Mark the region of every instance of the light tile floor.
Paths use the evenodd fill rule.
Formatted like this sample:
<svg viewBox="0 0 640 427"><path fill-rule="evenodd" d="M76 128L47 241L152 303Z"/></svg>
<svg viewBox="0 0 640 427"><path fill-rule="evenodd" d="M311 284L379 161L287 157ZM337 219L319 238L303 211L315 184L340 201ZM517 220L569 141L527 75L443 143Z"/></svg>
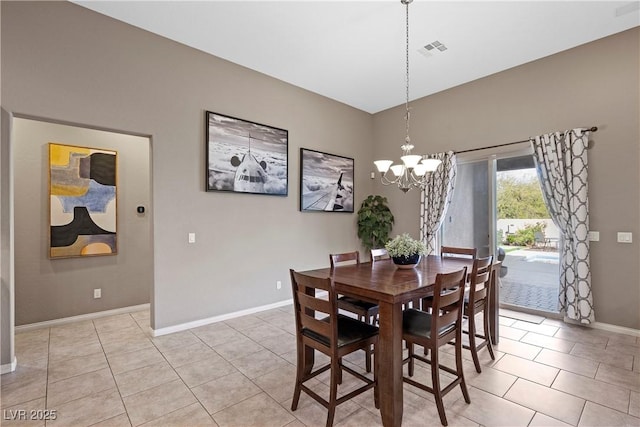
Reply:
<svg viewBox="0 0 640 427"><path fill-rule="evenodd" d="M295 370L295 349L293 314L290 306L155 338L149 336L149 311L144 311L15 334L18 369L1 377L2 426L228 426L241 427L264 426L324 426L327 411L303 393L297 411L290 410ZM449 426L640 426L640 338L569 325L548 318L538 325L501 316L502 334L495 361L491 361L486 350L482 350L483 374L476 374L469 353L465 351L465 371L472 403L466 405L458 387L444 398ZM440 426L433 396L405 384L403 426ZM335 426L381 426L381 420L370 391L338 407ZM316 390L328 395L328 375L322 374L311 386ZM364 371L364 354L360 351L346 360L352 367ZM415 376L426 381L431 374L425 365L418 365ZM356 386L358 382L345 374L342 392ZM453 347L443 348L445 363L452 363Z"/></svg>

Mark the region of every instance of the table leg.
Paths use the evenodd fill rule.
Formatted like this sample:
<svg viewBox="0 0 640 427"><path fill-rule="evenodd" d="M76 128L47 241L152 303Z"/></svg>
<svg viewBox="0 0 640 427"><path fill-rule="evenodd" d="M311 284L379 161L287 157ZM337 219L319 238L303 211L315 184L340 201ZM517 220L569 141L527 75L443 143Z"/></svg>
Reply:
<svg viewBox="0 0 640 427"><path fill-rule="evenodd" d="M402 354L402 304L395 304L380 302L379 307L379 357L379 371L378 376L380 396L380 408L383 426L388 427L400 427L402 422L403 408Z"/></svg>

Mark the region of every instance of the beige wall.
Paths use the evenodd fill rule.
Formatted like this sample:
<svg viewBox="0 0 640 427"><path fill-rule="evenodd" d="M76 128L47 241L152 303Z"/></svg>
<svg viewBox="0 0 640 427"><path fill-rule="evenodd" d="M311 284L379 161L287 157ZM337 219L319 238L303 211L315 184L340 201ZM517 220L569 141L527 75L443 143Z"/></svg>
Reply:
<svg viewBox="0 0 640 427"><path fill-rule="evenodd" d="M327 265L327 253L358 248L354 215L298 212L300 146L355 158L356 205L374 190L389 196L396 219L396 231L418 232L418 192L403 195L397 190L380 186L369 179L373 157L398 156L404 130L402 107L371 115L73 5L61 2L2 2L2 107L9 112L151 136L153 140L152 162L153 268L143 279L152 278L152 326L156 329L289 299L288 268L303 269ZM478 147L524 139L528 136L570 127L596 125L601 128L593 137L596 146L590 151L591 229L600 231L602 241L592 245L593 279L597 321L640 329L639 249L639 147L638 28L413 102L412 136L419 152ZM204 192L204 110L209 110L289 130L289 197L276 197ZM636 233L633 245L614 243L616 230ZM187 244L188 232L196 233L197 243ZM32 251L41 253L44 237ZM277 279L284 283L282 291L275 288Z"/></svg>
<svg viewBox="0 0 640 427"><path fill-rule="evenodd" d="M640 329L640 195L638 190L640 182L640 27L630 30L412 102L412 139L418 153L468 149L524 140L543 133L577 127L596 126L600 129L590 137L594 146L589 152L589 181L590 229L600 231L600 241L591 243L591 258L593 293L597 321L631 328ZM403 130L403 106L374 115L374 152L376 157L389 156L398 157L400 140ZM387 195L396 218L396 230L418 234L419 193L411 192L405 195L396 189L379 186L375 190ZM634 232L632 244L615 243L618 230Z"/></svg>
<svg viewBox="0 0 640 427"><path fill-rule="evenodd" d="M299 147L304 147L355 158L355 203L358 207L373 186L367 172L371 163L371 115L106 17L67 2L2 2L2 108L14 113L152 136L153 268L141 280L153 278L152 303L152 326L157 329L291 299L288 268L303 269L328 265L328 252L352 250L360 246L355 232L356 214L299 213ZM205 109L289 130L289 196L284 197L204 192L205 162ZM32 263L42 262L42 248L46 243L45 235L31 243ZM187 244L188 232L196 233L196 244ZM276 281L283 281L282 290L276 290ZM42 279L48 272L34 272ZM65 303L56 297L56 305Z"/></svg>

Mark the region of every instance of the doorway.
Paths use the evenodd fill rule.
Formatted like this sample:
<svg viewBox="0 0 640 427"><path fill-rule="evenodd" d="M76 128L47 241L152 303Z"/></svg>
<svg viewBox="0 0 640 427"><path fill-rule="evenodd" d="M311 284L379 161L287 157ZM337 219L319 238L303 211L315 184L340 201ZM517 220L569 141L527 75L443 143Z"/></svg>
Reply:
<svg viewBox="0 0 640 427"><path fill-rule="evenodd" d="M502 262L500 277L500 307L546 315L558 314L559 266L558 262L559 232L550 218L543 200L530 148L526 147L519 151L506 153L484 153L481 157L469 158L459 154L455 188L441 231L440 239L442 245L451 246L474 247L478 249L478 256L493 255Z"/></svg>
<svg viewBox="0 0 640 427"><path fill-rule="evenodd" d="M14 233L14 262L15 326L17 327L136 306L150 303L153 281L152 216L151 183L151 137L33 118L13 116L12 133ZM54 259L49 256L50 207L49 186L49 146L51 142L97 151L106 150L116 153L117 252L106 256L73 257Z"/></svg>

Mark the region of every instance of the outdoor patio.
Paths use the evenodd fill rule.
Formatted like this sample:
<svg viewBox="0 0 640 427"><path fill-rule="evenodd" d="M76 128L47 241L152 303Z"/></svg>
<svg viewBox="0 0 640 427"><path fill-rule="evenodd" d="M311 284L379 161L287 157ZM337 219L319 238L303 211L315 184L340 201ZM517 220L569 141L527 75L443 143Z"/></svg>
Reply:
<svg viewBox="0 0 640 427"><path fill-rule="evenodd" d="M558 279L559 275L558 254L557 250L548 249L520 249L515 251L507 252L502 264L508 268L507 274L500 279L500 303L524 307L535 310L558 313Z"/></svg>

